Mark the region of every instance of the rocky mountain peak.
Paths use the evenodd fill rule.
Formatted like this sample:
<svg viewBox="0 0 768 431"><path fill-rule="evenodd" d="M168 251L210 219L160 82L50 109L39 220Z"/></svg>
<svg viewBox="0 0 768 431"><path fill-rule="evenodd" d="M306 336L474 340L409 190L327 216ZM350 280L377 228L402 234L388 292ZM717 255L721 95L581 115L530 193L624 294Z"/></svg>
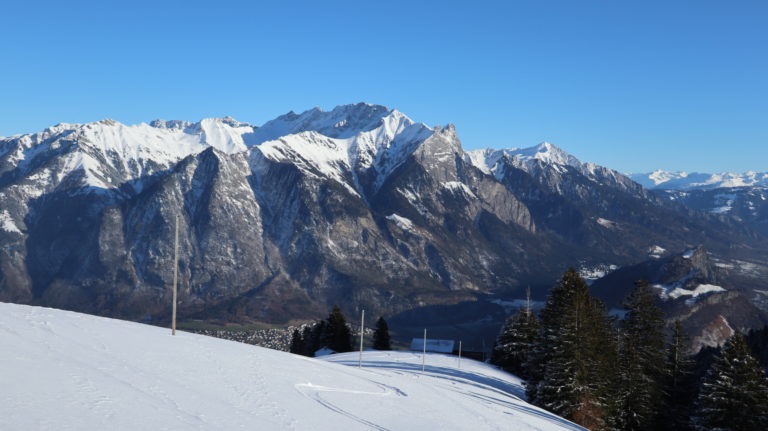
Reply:
<svg viewBox="0 0 768 431"><path fill-rule="evenodd" d="M658 279L661 282L667 284L677 283L683 285L693 286L697 284L713 284L717 283L717 278L715 268L710 259L705 247L701 245L687 250L683 253L671 256L666 263L661 267Z"/></svg>

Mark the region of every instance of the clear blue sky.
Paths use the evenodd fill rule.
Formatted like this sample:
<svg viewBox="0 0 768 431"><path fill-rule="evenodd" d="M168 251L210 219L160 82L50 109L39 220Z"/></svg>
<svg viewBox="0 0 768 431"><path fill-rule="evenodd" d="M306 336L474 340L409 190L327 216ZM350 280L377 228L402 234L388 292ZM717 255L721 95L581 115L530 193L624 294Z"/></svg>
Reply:
<svg viewBox="0 0 768 431"><path fill-rule="evenodd" d="M364 101L397 108L414 119L432 125L454 123L466 148L532 146L546 139L582 159L624 171L673 170L702 171L768 171L768 3L764 1L586 1L401 1L221 2L168 1L72 2L9 1L0 6L0 136L37 131L59 122L85 122L108 118L131 124L157 118L197 120L205 117L229 115L257 125L286 112Z"/></svg>

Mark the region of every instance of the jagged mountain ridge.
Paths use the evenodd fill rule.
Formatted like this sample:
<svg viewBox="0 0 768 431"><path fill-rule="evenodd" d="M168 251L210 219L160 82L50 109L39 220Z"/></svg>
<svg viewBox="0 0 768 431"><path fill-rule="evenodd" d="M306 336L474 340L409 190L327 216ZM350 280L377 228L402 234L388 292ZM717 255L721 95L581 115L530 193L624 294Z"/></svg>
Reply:
<svg viewBox="0 0 768 431"><path fill-rule="evenodd" d="M464 151L453 126L431 128L394 110L375 105L361 104L285 115L258 128L226 118L198 122L156 121L148 125L125 126L109 121L79 125L61 125L37 134L0 139L0 299L41 304L131 318L162 318L167 314L168 286L171 280L173 220L178 212L181 226L181 315L280 322L323 315L329 304L340 303L349 310L360 306L383 315L423 306L473 301L484 295L514 295L527 283L542 291L568 266L580 262L628 264L639 260L651 244L679 250L690 244L706 243L711 250L738 255L755 251L756 235L736 225L665 204L616 171L581 162L549 144L522 151L501 151L491 167ZM744 237L744 243L735 249L727 241Z"/></svg>

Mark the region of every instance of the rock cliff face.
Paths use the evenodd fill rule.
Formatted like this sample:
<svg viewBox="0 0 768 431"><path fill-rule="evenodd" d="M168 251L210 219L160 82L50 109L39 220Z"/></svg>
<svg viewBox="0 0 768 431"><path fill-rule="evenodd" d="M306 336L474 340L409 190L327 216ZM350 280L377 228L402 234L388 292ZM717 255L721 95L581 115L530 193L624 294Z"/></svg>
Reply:
<svg viewBox="0 0 768 431"><path fill-rule="evenodd" d="M173 234L177 215L180 234L180 309L181 317L232 320L253 320L279 323L322 316L336 302L352 313L362 307L376 315L391 315L424 306L448 305L490 297L516 297L530 284L540 296L568 266L598 264L630 265L646 258L650 246L679 251L693 244L704 244L717 255L766 263L765 238L733 222L665 202L614 170L581 162L549 143L523 150L464 151L454 126L428 127L395 110L375 105L360 104L284 115L257 128L228 118L197 122L161 121L129 127L110 120L82 125L62 124L36 134L0 139L0 300L59 307L132 319L166 319L173 272Z"/></svg>

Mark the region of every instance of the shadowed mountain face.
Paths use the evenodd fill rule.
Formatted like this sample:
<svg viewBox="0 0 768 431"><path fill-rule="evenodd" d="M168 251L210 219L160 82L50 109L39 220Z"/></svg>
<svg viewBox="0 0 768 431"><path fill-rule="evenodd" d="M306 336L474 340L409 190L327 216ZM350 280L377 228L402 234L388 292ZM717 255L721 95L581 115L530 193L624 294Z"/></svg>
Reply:
<svg viewBox="0 0 768 431"><path fill-rule="evenodd" d="M109 120L85 125L59 125L33 135L21 135L0 140L0 300L39 304L132 319L166 319L173 273L174 220L178 214L180 237L180 312L182 317L240 321L249 320L279 323L322 316L336 302L349 313L364 308L375 315L393 315L426 306L449 307L478 300L519 298L528 284L540 298L568 266L629 265L648 259L649 249L679 251L701 243L719 259L751 263L751 269L724 274L725 279L748 281L757 293L768 261L765 238L736 219L709 214L660 199L616 171L581 162L549 143L522 150L464 151L453 125L431 128L382 106L359 104L339 107L327 113L316 108L301 114L288 113L258 128L227 118L190 122L160 121L129 127ZM753 296L746 302L761 305Z"/></svg>

